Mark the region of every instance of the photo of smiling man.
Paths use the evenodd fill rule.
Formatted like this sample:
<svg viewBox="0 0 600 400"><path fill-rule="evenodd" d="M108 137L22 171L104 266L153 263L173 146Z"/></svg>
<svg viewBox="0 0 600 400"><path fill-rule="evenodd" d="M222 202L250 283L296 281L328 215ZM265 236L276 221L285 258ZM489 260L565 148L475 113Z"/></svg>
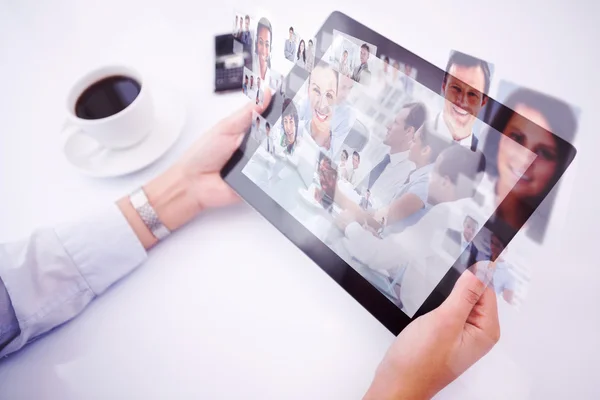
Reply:
<svg viewBox="0 0 600 400"><path fill-rule="evenodd" d="M490 67L488 62L454 50L451 55L447 65L441 88L441 94L445 99L442 112L435 117L434 127L437 131L463 146L475 151L478 147L478 139L474 134L473 129L479 113L486 104L491 78Z"/></svg>

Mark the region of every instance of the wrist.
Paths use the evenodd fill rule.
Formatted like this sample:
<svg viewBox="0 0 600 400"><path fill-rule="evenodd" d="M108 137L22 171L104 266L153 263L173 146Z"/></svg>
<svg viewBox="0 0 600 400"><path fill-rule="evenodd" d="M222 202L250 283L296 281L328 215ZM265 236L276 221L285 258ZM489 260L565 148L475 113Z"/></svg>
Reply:
<svg viewBox="0 0 600 400"><path fill-rule="evenodd" d="M363 400L427 400L432 398L435 392L430 391L427 382L426 376L422 376L421 379L416 376L420 375L414 371L408 374L409 376L394 368L391 369L380 365L377 370L374 378Z"/></svg>
<svg viewBox="0 0 600 400"><path fill-rule="evenodd" d="M386 381L375 378L364 397L363 400L426 400L431 399L432 396L426 395L423 391L417 390L409 385L404 385L398 380Z"/></svg>
<svg viewBox="0 0 600 400"><path fill-rule="evenodd" d="M153 207L161 222L171 231L176 230L197 216L201 209L193 193L191 182L179 167L174 166L158 176L143 186L145 192L149 202Z"/></svg>
<svg viewBox="0 0 600 400"><path fill-rule="evenodd" d="M144 185L143 189L150 204L164 226L172 232L194 218L200 211L200 207L192 193L191 185L180 169L173 167ZM117 205L146 250L158 243L157 239L148 228L131 203L128 195L118 200Z"/></svg>

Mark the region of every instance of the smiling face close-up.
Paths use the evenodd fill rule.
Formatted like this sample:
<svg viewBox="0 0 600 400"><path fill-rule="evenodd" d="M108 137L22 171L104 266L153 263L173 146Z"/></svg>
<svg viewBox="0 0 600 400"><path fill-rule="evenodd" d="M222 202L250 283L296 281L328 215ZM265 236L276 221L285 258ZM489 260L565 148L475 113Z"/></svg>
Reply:
<svg viewBox="0 0 600 400"><path fill-rule="evenodd" d="M473 125L480 110L485 104L487 100L483 93L485 89L485 78L483 70L479 65L472 67L467 67L454 64L449 69L446 81L443 83L442 88L446 101L444 103L444 119L455 140L461 140L471 135Z"/></svg>
<svg viewBox="0 0 600 400"><path fill-rule="evenodd" d="M287 115L283 117L283 121L284 131L286 137L286 141L288 145L293 144L295 140L296 132L296 127L293 116L289 115Z"/></svg>
<svg viewBox="0 0 600 400"><path fill-rule="evenodd" d="M319 66L314 68L310 76L308 88L308 93L312 116L311 124L313 128L319 131L329 131L333 112L333 107L337 98L337 87L338 83L335 71L330 68Z"/></svg>
<svg viewBox="0 0 600 400"><path fill-rule="evenodd" d="M513 111L523 116L513 115L509 121L499 142L498 153L498 172L499 186L508 190L512 189L515 195L522 198L535 197L544 193L556 172L558 161L558 149L557 144L551 133L549 124L545 117L537 110L522 104L517 104Z"/></svg>
<svg viewBox="0 0 600 400"><path fill-rule="evenodd" d="M265 68L270 54L270 50L271 36L267 27L261 26L258 31L257 44L257 52L259 61L261 68L261 70Z"/></svg>

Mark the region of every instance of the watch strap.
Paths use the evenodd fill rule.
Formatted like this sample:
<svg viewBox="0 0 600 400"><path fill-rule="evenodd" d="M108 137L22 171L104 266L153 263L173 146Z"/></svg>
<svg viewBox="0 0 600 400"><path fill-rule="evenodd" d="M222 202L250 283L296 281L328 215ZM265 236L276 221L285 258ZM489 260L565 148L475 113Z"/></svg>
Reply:
<svg viewBox="0 0 600 400"><path fill-rule="evenodd" d="M159 241L163 239L171 233L169 229L162 223L154 209L150 203L142 187L140 187L129 196L129 199L132 205L146 226Z"/></svg>

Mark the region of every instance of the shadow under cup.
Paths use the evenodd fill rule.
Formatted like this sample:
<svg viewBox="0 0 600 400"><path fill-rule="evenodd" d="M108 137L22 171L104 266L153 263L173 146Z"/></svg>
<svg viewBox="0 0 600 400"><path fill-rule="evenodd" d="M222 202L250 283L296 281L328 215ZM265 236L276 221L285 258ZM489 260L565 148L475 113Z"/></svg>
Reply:
<svg viewBox="0 0 600 400"><path fill-rule="evenodd" d="M71 91L67 102L69 121L82 133L97 141L100 146L112 149L123 149L134 145L142 141L148 134L152 128L153 122L153 107L147 87L140 73L128 67L114 66L99 69L91 72L78 81Z"/></svg>

